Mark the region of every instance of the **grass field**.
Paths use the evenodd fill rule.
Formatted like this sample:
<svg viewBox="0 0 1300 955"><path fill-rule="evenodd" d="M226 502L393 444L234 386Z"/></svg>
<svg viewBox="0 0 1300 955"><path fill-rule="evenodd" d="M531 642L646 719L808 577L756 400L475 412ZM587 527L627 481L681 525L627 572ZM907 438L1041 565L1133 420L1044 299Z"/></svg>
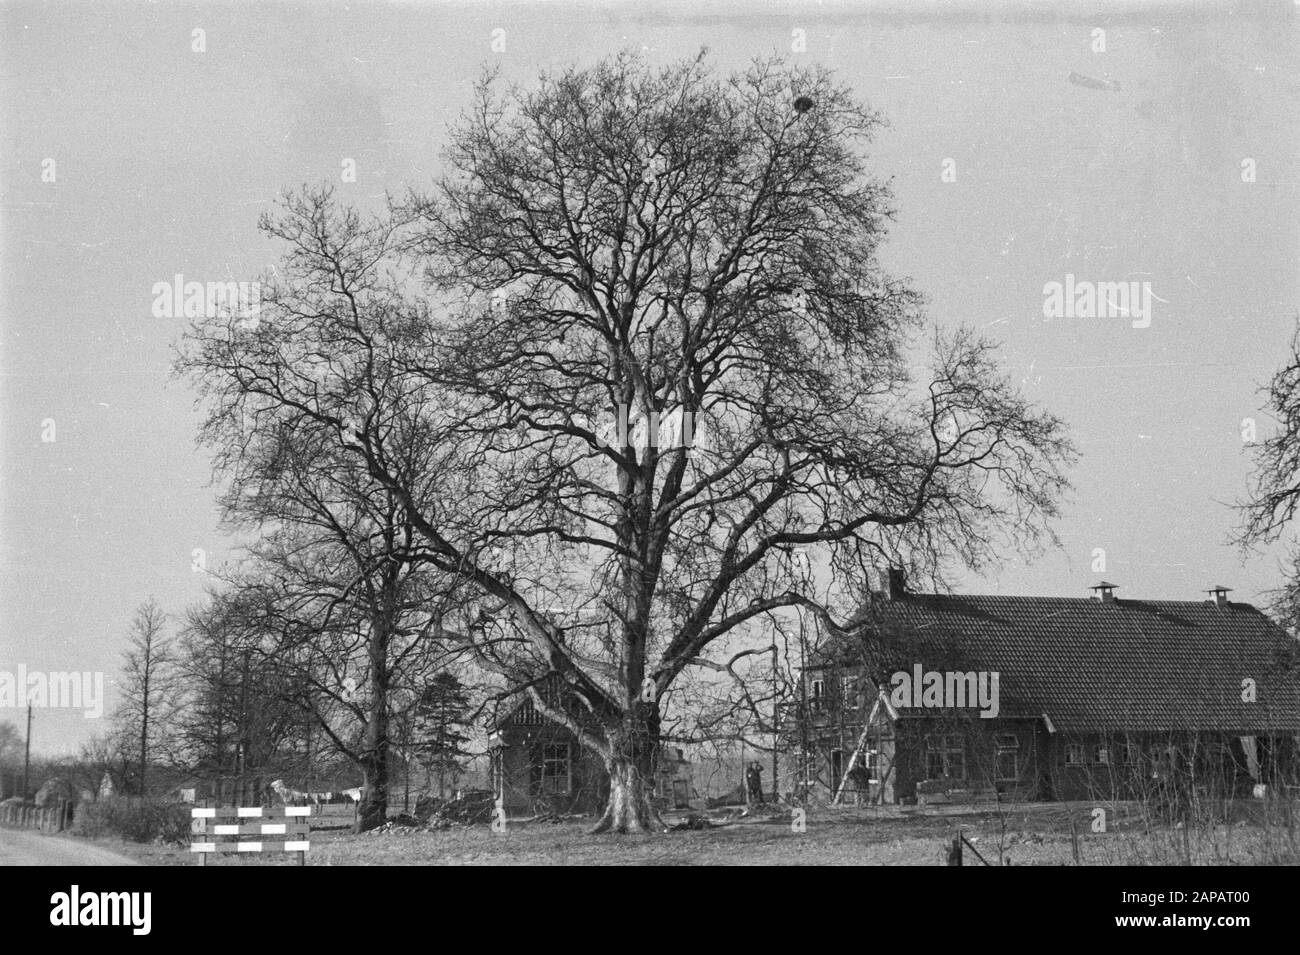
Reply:
<svg viewBox="0 0 1300 955"><path fill-rule="evenodd" d="M313 832L309 865L945 865L947 846L959 828L989 862L996 865L1000 854L1014 865L1074 865L1075 833L1081 865L1201 864L1259 864L1297 861L1296 833L1246 817L1208 830L1146 829L1130 805L1110 806L1105 833L1091 832L1093 804L1031 804L1001 813L986 807L928 807L924 810L833 808L809 809L804 832L793 832L790 820L736 820L710 829L641 836L590 835L591 821L511 823L505 832L494 833L486 825L438 832L391 832L357 835L341 831ZM197 859L181 847L104 841L105 845L149 864L194 865ZM212 856L209 865L293 864L289 856ZM983 864L968 847L963 855L965 865Z"/></svg>

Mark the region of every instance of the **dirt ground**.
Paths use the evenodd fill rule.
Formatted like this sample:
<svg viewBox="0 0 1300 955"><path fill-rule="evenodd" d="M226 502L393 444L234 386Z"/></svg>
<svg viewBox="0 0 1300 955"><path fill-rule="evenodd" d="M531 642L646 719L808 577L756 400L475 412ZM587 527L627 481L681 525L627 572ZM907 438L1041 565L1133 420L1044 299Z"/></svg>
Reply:
<svg viewBox="0 0 1300 955"><path fill-rule="evenodd" d="M927 807L923 809L833 807L808 809L803 830L788 816L744 818L733 814L711 813L712 828L638 836L590 835L591 820L552 822L511 821L503 833L484 825L440 831L392 831L357 835L337 830L312 833L308 865L945 865L952 838L960 831L970 843L963 850L963 864L1060 865L1272 864L1300 861L1297 832L1266 823L1258 812L1209 828L1149 827L1133 805L1115 804L1106 808L1105 831L1093 831L1099 824L1095 804L1028 804L1000 812L991 807ZM186 847L135 844L106 840L98 844L152 865L198 864ZM210 857L209 865L295 864L288 855Z"/></svg>
<svg viewBox="0 0 1300 955"><path fill-rule="evenodd" d="M120 866L137 864L134 859L106 848L103 844L84 839L69 838L0 826L0 868L12 866Z"/></svg>

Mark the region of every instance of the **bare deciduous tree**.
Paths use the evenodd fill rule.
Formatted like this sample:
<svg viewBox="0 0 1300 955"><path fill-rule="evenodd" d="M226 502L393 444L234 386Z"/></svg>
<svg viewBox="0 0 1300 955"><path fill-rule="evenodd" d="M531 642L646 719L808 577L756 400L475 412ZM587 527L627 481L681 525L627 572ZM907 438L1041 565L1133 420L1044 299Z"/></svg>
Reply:
<svg viewBox="0 0 1300 955"><path fill-rule="evenodd" d="M1243 506L1245 521L1239 537L1242 542L1250 543L1276 540L1294 517L1300 502L1300 328L1294 335L1286 364L1276 372L1264 390L1267 411L1277 420L1277 431L1253 446L1256 467L1253 491Z"/></svg>
<svg viewBox="0 0 1300 955"><path fill-rule="evenodd" d="M135 788L143 795L146 791L148 762L167 747L166 737L169 730L169 713L174 702L170 695L175 683L173 644L163 633L167 617L155 599L150 598L139 606L131 624L128 649L124 653L123 678L121 686L122 699L114 715L120 732L134 744L138 757L136 771Z"/></svg>
<svg viewBox="0 0 1300 955"><path fill-rule="evenodd" d="M1236 541L1244 547L1277 541L1293 520L1300 502L1300 325L1293 337L1286 363L1277 370L1264 389L1265 407L1278 424L1276 430L1262 441L1252 446L1255 465L1253 485L1245 502L1240 505L1243 519ZM1300 550L1293 547L1289 557L1289 565L1283 585L1271 594L1272 609L1276 617L1294 633L1300 630Z"/></svg>
<svg viewBox="0 0 1300 955"><path fill-rule="evenodd" d="M457 638L605 761L612 791L598 830L643 831L656 823L647 788L660 739L665 697L716 651L731 652L761 614L801 606L834 629L841 606L810 594L792 569L795 550L814 552L852 605L870 564L882 557L937 574L952 560L977 567L1008 541L1031 543L1049 530L1072 452L1060 421L1026 401L997 370L991 345L964 331L934 337L930 373L918 380L910 352L922 319L918 295L881 271L875 255L891 212L886 188L867 177L861 149L880 121L827 73L760 62L746 74L719 80L701 59L656 71L625 56L543 77L537 89L500 93L489 78L451 137L446 178L387 218L366 222L321 192L293 196L269 229L292 250L257 330L201 326L184 365L199 378L217 417L262 419L328 438L390 493L413 537L409 556L465 583L478 600ZM403 470L403 422L422 421L435 451L417 476ZM405 263L423 266L430 291L417 299ZM559 698L542 691L559 680Z"/></svg>

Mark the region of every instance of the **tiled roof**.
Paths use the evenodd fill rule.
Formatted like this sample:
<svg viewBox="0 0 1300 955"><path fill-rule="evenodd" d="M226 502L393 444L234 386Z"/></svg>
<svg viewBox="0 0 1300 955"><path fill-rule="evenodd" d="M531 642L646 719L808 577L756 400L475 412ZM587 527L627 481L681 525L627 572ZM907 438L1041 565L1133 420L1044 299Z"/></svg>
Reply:
<svg viewBox="0 0 1300 955"><path fill-rule="evenodd" d="M1244 735L1274 732L1300 735L1300 645L1253 606L1241 603L1190 602L1001 596L908 595L895 601L879 597L859 617L860 639L839 650L847 659L868 660L871 672L887 675L920 663L928 670L999 671L1002 716L1047 716L1060 731L1128 730L1140 733L1205 728ZM1242 702L1242 680L1255 680L1257 702ZM809 662L818 667L830 659L829 651Z"/></svg>

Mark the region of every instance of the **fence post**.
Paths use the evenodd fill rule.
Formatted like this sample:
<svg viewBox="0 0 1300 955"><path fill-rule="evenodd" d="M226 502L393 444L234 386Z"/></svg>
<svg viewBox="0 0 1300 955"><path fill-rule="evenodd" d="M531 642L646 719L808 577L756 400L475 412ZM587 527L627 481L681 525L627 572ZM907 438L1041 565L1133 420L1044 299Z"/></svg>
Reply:
<svg viewBox="0 0 1300 955"><path fill-rule="evenodd" d="M962 866L962 843L960 832L952 839L948 852L947 866Z"/></svg>

